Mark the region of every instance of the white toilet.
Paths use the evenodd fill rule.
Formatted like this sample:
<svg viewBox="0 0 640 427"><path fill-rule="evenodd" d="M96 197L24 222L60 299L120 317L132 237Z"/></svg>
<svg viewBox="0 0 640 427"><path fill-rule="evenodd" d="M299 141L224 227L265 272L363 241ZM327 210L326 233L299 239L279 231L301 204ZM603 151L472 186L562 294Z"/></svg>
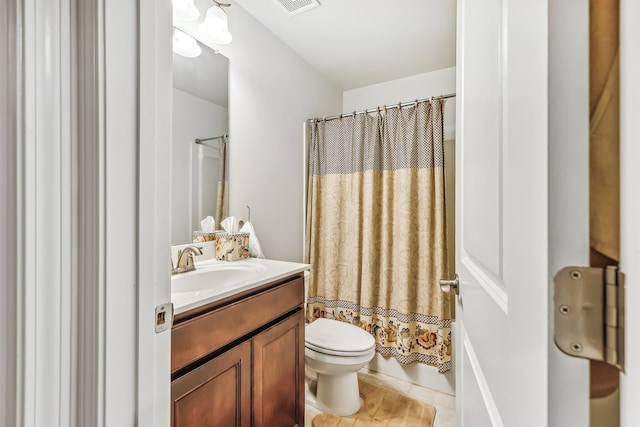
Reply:
<svg viewBox="0 0 640 427"><path fill-rule="evenodd" d="M341 416L346 416L354 414L360 409L360 402L357 371L363 367L373 358L375 351L375 341L372 335L358 327L344 322L323 318L319 318L305 327L305 360L306 366L317 373L317 391L314 400L308 402L322 411Z"/></svg>

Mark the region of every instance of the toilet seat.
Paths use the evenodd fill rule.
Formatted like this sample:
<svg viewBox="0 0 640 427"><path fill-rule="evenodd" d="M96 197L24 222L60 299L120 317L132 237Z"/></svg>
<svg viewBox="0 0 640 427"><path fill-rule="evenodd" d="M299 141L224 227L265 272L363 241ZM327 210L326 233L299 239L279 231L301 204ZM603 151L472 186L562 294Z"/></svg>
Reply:
<svg viewBox="0 0 640 427"><path fill-rule="evenodd" d="M372 352L373 346L366 350L354 352L348 352L331 349L324 348L313 345L309 343L305 343L305 347L316 352L329 355L345 357L354 357L366 355Z"/></svg>
<svg viewBox="0 0 640 427"><path fill-rule="evenodd" d="M344 322L324 318L320 318L305 327L305 347L314 351L325 354L346 357L356 357L370 354L375 346L375 341L372 335L358 327Z"/></svg>

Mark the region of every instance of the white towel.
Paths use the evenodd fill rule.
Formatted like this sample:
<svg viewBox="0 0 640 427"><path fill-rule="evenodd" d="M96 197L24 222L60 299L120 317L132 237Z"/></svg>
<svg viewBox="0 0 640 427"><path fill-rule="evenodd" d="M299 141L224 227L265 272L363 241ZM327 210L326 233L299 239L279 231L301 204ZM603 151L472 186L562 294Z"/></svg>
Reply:
<svg viewBox="0 0 640 427"><path fill-rule="evenodd" d="M264 254L261 248L261 246L255 232L253 225L248 221L244 223L244 224L240 230L240 232L249 233L249 251L251 257L260 258L265 258Z"/></svg>

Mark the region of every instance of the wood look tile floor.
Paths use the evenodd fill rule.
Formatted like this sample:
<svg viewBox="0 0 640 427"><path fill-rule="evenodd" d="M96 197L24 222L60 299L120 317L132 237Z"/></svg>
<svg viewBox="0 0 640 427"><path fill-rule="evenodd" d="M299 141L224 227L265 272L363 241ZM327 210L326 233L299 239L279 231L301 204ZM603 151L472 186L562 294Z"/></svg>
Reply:
<svg viewBox="0 0 640 427"><path fill-rule="evenodd" d="M455 396L440 392L413 384L384 374L373 371L367 371L366 368L358 373L359 378L372 384L394 390L409 396L415 399L427 402L436 407L436 417L434 423L434 427L456 427ZM305 407L305 427L311 427L312 418L321 412L317 409L307 404Z"/></svg>

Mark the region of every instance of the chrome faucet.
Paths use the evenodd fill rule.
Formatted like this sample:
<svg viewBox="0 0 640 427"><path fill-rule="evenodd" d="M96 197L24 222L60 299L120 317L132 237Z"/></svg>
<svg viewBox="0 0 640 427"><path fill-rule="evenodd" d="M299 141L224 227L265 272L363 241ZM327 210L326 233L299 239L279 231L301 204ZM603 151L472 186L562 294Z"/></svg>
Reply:
<svg viewBox="0 0 640 427"><path fill-rule="evenodd" d="M178 251L178 258L175 268L172 263L172 274L177 274L195 270L195 265L193 255L202 255L202 247L192 246L188 246Z"/></svg>

